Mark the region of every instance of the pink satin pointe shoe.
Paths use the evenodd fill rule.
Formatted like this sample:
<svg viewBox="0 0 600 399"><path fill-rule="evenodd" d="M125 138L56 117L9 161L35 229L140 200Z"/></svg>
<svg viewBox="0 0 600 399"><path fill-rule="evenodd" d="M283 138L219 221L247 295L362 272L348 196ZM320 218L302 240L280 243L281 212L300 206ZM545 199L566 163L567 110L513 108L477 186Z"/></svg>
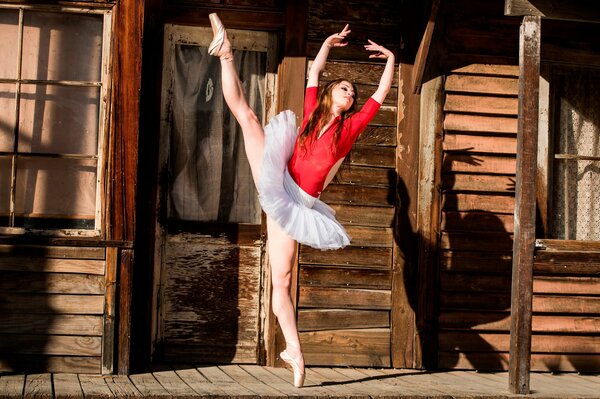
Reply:
<svg viewBox="0 0 600 399"><path fill-rule="evenodd" d="M208 53L213 56L218 56L221 49L225 40L226 31L223 25L216 13L212 13L208 15L213 32L213 39L208 48Z"/></svg>
<svg viewBox="0 0 600 399"><path fill-rule="evenodd" d="M293 371L294 377L294 386L299 388L303 386L304 384L305 375L304 370L300 368L299 364L284 350L284 351L280 353L280 358L284 361L289 365L290 365Z"/></svg>

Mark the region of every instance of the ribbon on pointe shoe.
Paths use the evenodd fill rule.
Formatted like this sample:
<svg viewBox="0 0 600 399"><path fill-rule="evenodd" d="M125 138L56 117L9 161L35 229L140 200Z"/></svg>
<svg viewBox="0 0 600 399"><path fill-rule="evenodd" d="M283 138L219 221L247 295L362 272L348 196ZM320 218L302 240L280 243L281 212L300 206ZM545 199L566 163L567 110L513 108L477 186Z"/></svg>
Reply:
<svg viewBox="0 0 600 399"><path fill-rule="evenodd" d="M293 372L294 376L294 386L299 388L303 386L304 384L305 375L304 371L300 369L300 367L296 361L284 350L280 354L280 358L285 362L292 367Z"/></svg>
<svg viewBox="0 0 600 399"><path fill-rule="evenodd" d="M222 23L216 13L209 14L209 18L213 32L214 37L208 48L208 53L213 56L217 56L223 44L225 36L225 29Z"/></svg>

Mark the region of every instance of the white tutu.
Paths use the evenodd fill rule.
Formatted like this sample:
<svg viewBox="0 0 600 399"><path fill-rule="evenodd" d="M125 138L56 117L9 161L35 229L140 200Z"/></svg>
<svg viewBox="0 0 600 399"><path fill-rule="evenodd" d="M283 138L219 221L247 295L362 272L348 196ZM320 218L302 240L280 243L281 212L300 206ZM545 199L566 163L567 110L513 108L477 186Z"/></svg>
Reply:
<svg viewBox="0 0 600 399"><path fill-rule="evenodd" d="M265 213L278 223L283 229L287 233L298 242L322 250L342 248L350 243L350 239L344 228L335 218L335 211L317 198L311 196L302 190L293 180L287 170L287 164L292 155L298 132L294 112L284 111L272 118L264 129L265 135L265 141L260 180L258 186L260 203Z"/></svg>

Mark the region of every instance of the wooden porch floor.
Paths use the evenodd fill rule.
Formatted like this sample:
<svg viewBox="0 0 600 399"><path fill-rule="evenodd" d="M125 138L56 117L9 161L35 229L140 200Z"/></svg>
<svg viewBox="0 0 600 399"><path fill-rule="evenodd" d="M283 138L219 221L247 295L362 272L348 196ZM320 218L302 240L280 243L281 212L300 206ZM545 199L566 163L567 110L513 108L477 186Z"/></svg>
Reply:
<svg viewBox="0 0 600 399"><path fill-rule="evenodd" d="M313 367L308 369L304 388L298 389L291 384L292 374L288 369L245 365L227 365L223 366L181 367L156 369L152 372L125 376L107 376L67 374L0 375L0 398L80 398L91 399L114 398L241 398L245 399L301 397L308 398L350 398L354 399L387 398L498 398L524 397L547 398L600 398L600 376L594 375L532 373L531 378L531 394L526 396L510 394L507 389L508 373L481 373L468 371L425 372L414 370L385 369L333 368Z"/></svg>

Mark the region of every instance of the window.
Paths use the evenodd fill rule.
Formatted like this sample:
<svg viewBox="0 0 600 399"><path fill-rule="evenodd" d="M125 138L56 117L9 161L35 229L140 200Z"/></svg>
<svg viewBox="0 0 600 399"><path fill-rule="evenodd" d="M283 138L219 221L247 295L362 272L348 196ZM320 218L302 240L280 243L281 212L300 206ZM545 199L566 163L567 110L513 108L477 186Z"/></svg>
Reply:
<svg viewBox="0 0 600 399"><path fill-rule="evenodd" d="M107 80L110 21L110 12L106 10L17 6L3 5L0 9L0 107L0 233L45 232L60 234L98 235L100 227L100 192L102 144L106 127Z"/></svg>
<svg viewBox="0 0 600 399"><path fill-rule="evenodd" d="M550 158L550 168L552 175L550 187L549 232L551 238L570 240L589 240L600 241L600 98L597 94L600 90L600 70L589 70L566 69L555 71L551 83L553 95L553 154Z"/></svg>

